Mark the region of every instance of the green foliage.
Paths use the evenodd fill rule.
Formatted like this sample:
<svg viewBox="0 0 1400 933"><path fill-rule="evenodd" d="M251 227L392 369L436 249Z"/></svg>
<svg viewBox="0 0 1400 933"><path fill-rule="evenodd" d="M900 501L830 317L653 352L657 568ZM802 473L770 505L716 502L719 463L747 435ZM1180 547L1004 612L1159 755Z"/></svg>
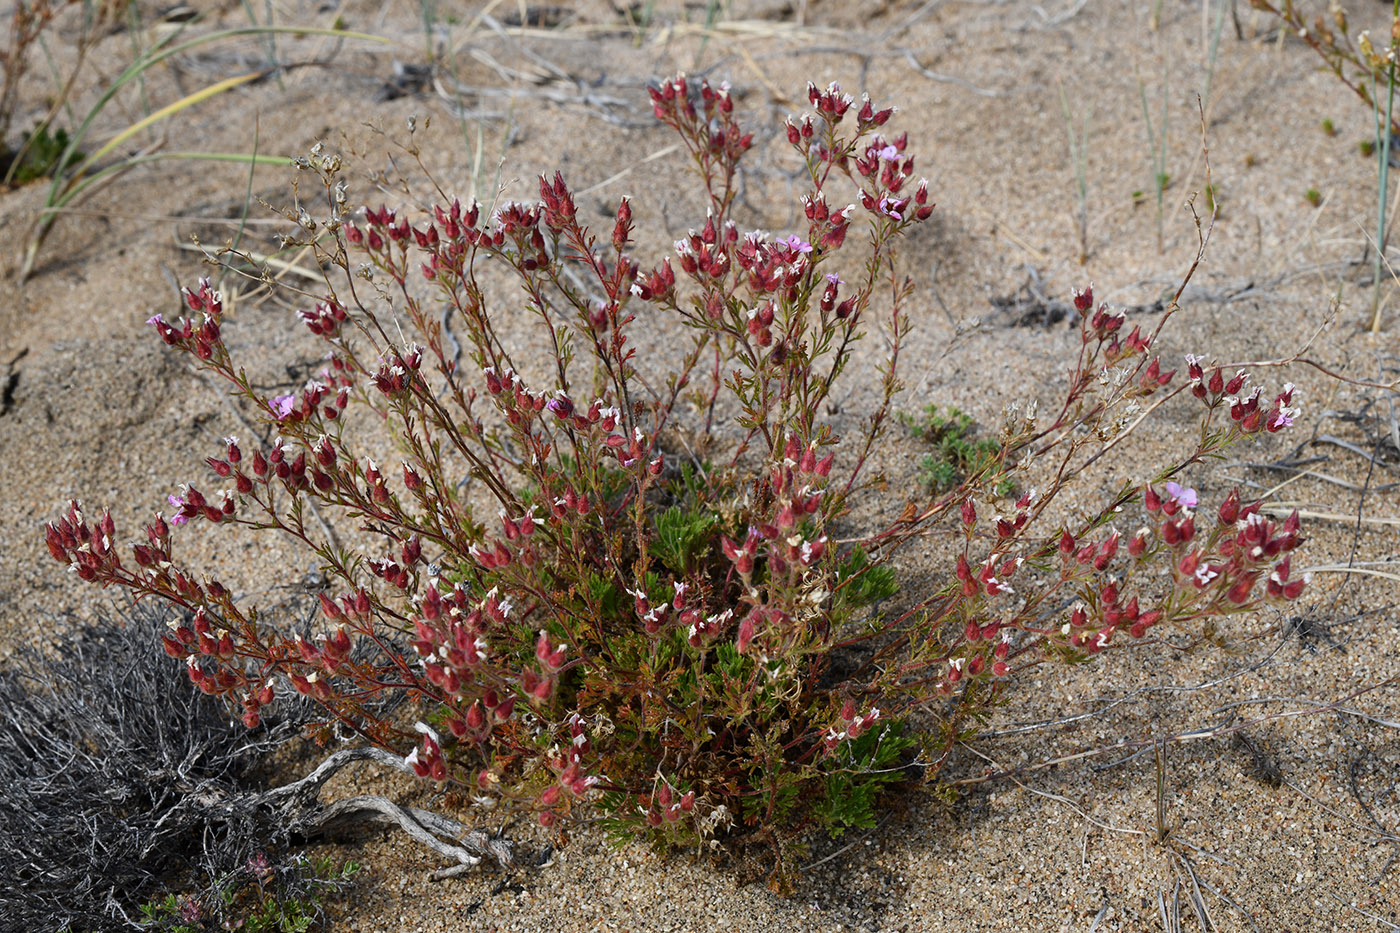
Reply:
<svg viewBox="0 0 1400 933"><path fill-rule="evenodd" d="M856 607L869 605L891 596L898 590L898 584L893 570L883 565L871 565L864 549L857 544L848 554L838 570L838 599L843 606Z"/></svg>
<svg viewBox="0 0 1400 933"><path fill-rule="evenodd" d="M971 440L975 424L971 416L952 406L942 410L935 403L925 407L921 419L900 412L899 420L913 435L931 446L934 450L920 459L918 464L920 483L932 495L955 488L965 478L995 465L1001 448L994 439ZM997 484L997 493L1003 495L1011 491L1013 484L1007 479Z"/></svg>
<svg viewBox="0 0 1400 933"><path fill-rule="evenodd" d="M322 904L326 895L348 884L360 867L349 860L338 870L329 858L309 859L300 855L284 866L271 866L259 855L244 868L219 880L205 902L188 895L170 894L141 906L142 928L177 933L197 933L209 929L238 929L255 933L305 933L319 926L323 917Z"/></svg>
<svg viewBox="0 0 1400 933"><path fill-rule="evenodd" d="M700 510L690 511L678 506L672 506L656 517L656 537L652 547L653 553L666 567L676 573L684 573L691 565L698 552L705 550L713 537L712 533L718 522L718 516L711 512Z"/></svg>
<svg viewBox="0 0 1400 933"><path fill-rule="evenodd" d="M900 781L905 776L899 762L905 752L919 745L918 739L905 734L905 723L896 722L865 732L857 738L837 746L837 752L828 761L825 778L826 791L815 806L815 815L820 824L834 835L840 835L847 829L869 829L876 825L875 809L879 795L889 784Z"/></svg>
<svg viewBox="0 0 1400 933"><path fill-rule="evenodd" d="M1319 207L1322 199L1321 194L1318 189L1310 187L1304 192L1304 200L1310 205L1314 207Z"/></svg>
<svg viewBox="0 0 1400 933"><path fill-rule="evenodd" d="M594 572L590 571L586 579L591 604L597 606L600 614L606 618L616 618L621 614L623 605L622 594L612 581Z"/></svg>
<svg viewBox="0 0 1400 933"><path fill-rule="evenodd" d="M69 151L70 139L67 131L61 127L51 133L47 124L39 124L25 136L23 143L13 153L0 148L0 177L7 177L15 184L21 185L53 176L85 156L81 151Z"/></svg>

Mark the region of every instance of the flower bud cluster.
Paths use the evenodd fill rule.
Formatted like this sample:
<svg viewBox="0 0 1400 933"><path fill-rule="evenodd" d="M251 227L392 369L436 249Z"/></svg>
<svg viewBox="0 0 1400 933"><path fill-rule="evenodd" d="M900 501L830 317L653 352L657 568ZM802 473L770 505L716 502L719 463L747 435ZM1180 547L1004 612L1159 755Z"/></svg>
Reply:
<svg viewBox="0 0 1400 933"><path fill-rule="evenodd" d="M1103 362L1101 375L1105 376L1112 370L1141 357L1146 359L1145 364L1139 361L1130 373L1135 382L1125 394L1129 397L1150 395L1173 380L1176 370L1162 371L1160 358L1154 356L1146 358L1153 339L1136 326L1125 336L1120 335L1127 314L1121 309L1114 311L1106 304L1100 304L1095 310L1092 284L1073 293L1072 303L1081 316L1081 334L1086 346L1092 341Z"/></svg>
<svg viewBox="0 0 1400 933"><path fill-rule="evenodd" d="M292 456L284 438L276 438L271 449L265 454L259 449L246 459L236 438L226 438L225 458L209 457L206 462L217 477L234 479L234 492L239 497L255 494L256 488L277 481L292 495L314 488L323 493L335 488L340 475L338 454L332 441L324 435L308 448L299 450ZM181 523L202 515L213 523L235 514L234 494L226 492L219 508L213 509L194 487L182 487L184 496L170 496L170 503L178 509L174 521ZM366 475L377 476L372 460Z"/></svg>
<svg viewBox="0 0 1400 933"><path fill-rule="evenodd" d="M679 794L667 780L662 779L656 789L649 795L637 795L637 809L649 827L658 828L679 822L682 818L693 813L695 808L695 794L694 790Z"/></svg>
<svg viewBox="0 0 1400 933"><path fill-rule="evenodd" d="M1260 514L1261 502L1241 505L1238 491L1232 490L1217 511L1218 524L1214 534L1203 544L1193 544L1195 537L1194 521L1190 513L1174 520L1166 517L1170 499L1162 503L1161 538L1171 548L1174 559L1173 574L1179 588L1215 592L1214 600L1236 607L1249 607L1259 602L1254 593L1257 582L1268 571L1264 598L1290 601L1300 597L1309 577L1291 578L1291 552L1305 540L1301 535L1299 514L1295 509L1280 526Z"/></svg>
<svg viewBox="0 0 1400 933"><path fill-rule="evenodd" d="M194 319L182 317L173 325L165 321L162 314L156 313L146 322L155 327L162 340L168 345L190 352L203 361L227 362L228 354L222 340L220 321L223 309L221 293L213 288L208 278L200 278L197 290L183 289L184 303L190 311L201 315L200 323L196 326Z"/></svg>
<svg viewBox="0 0 1400 933"><path fill-rule="evenodd" d="M689 230L687 235L673 244L678 263L684 273L703 283L707 280L722 280L733 267L730 254L739 238L737 227L731 222L725 222L722 232L716 228L712 214L701 231ZM747 241L748 248L737 251L735 255L741 268L750 269L754 266L759 237L751 234L752 244ZM795 249L780 254L784 256L795 256ZM764 279L756 278L755 282L762 284ZM779 263L775 256L774 264Z"/></svg>
<svg viewBox="0 0 1400 933"><path fill-rule="evenodd" d="M537 707L549 700L557 685L557 675L565 665L567 658L567 643L553 641L546 630L540 630L535 650L535 657L539 667L539 673L529 667L522 672L520 683L528 701Z"/></svg>
<svg viewBox="0 0 1400 933"><path fill-rule="evenodd" d="M275 693L271 678L261 683L251 679L235 663L239 657L249 653L234 642L234 633L222 624L217 632L211 624L209 612L201 605L188 625L175 618L170 623L170 634L161 636L164 650L172 658L185 661L187 673L192 682L205 694L235 696L242 709L241 720L249 728L255 728L261 720L261 710L275 702Z"/></svg>
<svg viewBox="0 0 1400 933"><path fill-rule="evenodd" d="M343 361L334 356L331 362L335 372L330 369L323 370L319 379L309 380L299 394L291 393L280 395L267 400L265 404L274 421L292 425L315 420L318 416L328 421L336 421L348 405L352 382Z"/></svg>
<svg viewBox="0 0 1400 933"><path fill-rule="evenodd" d="M414 728L423 735L419 746L414 749L405 757L405 761L420 778L430 778L437 782L447 781L449 774L448 765L441 746L441 740L437 732L423 722L417 722Z"/></svg>
<svg viewBox="0 0 1400 933"><path fill-rule="evenodd" d="M975 597L980 594L989 597L1000 595L1014 595L1014 591L1007 581L1021 565L1022 559L992 553L975 572L964 553L958 556L955 568L955 576L959 580L962 593L967 598Z"/></svg>
<svg viewBox="0 0 1400 933"><path fill-rule="evenodd" d="M546 827L554 825L558 818L557 810L571 799L580 799L601 780L597 775L587 773L584 759L592 756L592 744L583 718L576 713L569 717L569 746L562 754L553 754L549 761L550 768L556 773L556 781L544 788L537 798L537 805L540 809L539 822Z"/></svg>
<svg viewBox="0 0 1400 933"><path fill-rule="evenodd" d="M849 205L839 210L832 210L827 204L824 195L819 192L813 195L803 195L802 202L805 216L809 223L809 235L816 248L823 250L834 250L842 247L848 232L854 205ZM824 304L830 305L834 302L836 282L829 278L827 291L822 298Z"/></svg>
<svg viewBox="0 0 1400 933"><path fill-rule="evenodd" d="M493 231L476 229L481 218L480 207L475 202L464 210L460 201L455 198L445 211L441 206L434 206L434 223L429 223L423 230L413 229L413 236L418 247L428 253L429 260L419 266L425 279L449 286L459 281L469 261L471 250L479 246L488 249L503 247L507 238L504 229Z"/></svg>
<svg viewBox="0 0 1400 933"><path fill-rule="evenodd" d="M348 320L348 314L343 305L333 299L317 303L312 311L299 310L298 315L312 333L329 339L339 337L342 323Z"/></svg>
<svg viewBox="0 0 1400 933"><path fill-rule="evenodd" d="M1187 354L1186 359L1192 394L1212 409L1222 406L1227 407L1231 419L1242 434L1255 434L1262 430L1273 434L1292 425L1299 411L1292 404L1295 387L1290 381L1266 409L1261 406L1262 388L1256 385L1245 393L1250 377L1246 370L1240 369L1227 380L1221 368L1216 366L1207 377L1201 365L1202 357Z"/></svg>
<svg viewBox="0 0 1400 933"><path fill-rule="evenodd" d="M394 349L371 378L370 385L385 396L394 396L413 389L426 392L426 384L418 373L422 363L422 348L413 345L405 354Z"/></svg>
<svg viewBox="0 0 1400 933"><path fill-rule="evenodd" d="M680 581L672 581L673 595L668 601L653 602L649 594L643 589L630 589L626 592L634 598L634 610L644 629L649 635L656 636L661 632L669 618L675 618L676 624L687 631L690 644L698 648L704 641L717 633L717 627L722 620L719 616L705 617L705 599L692 594L692 584ZM723 616L726 620L732 612Z"/></svg>
<svg viewBox="0 0 1400 933"><path fill-rule="evenodd" d="M105 512L95 528L86 523L79 502L71 501L67 515L45 526L46 544L51 555L56 561L66 564L82 579L89 582L97 580L99 576L120 568L120 559L110 542L116 528L109 512ZM168 531L160 540L168 540Z"/></svg>
<svg viewBox="0 0 1400 933"><path fill-rule="evenodd" d="M716 88L703 78L693 87L684 74L663 81L659 86L647 88L658 121L680 132L683 139L700 141L702 155L732 166L752 146L753 133L742 133L733 116L733 103L728 82L723 82Z"/></svg>
<svg viewBox="0 0 1400 933"><path fill-rule="evenodd" d="M1198 532L1196 521L1197 492L1169 481L1163 494L1150 484L1143 487L1143 499L1150 523L1134 534L1126 549L1130 565L1125 578L1101 579L1118 563L1120 535L1116 530L1100 541L1077 540L1067 531L1062 532L1056 549L1061 563L1061 580L1077 583L1081 598L1051 640L1090 655L1108 646L1120 630L1140 640L1157 624L1255 607L1261 600L1255 593L1259 579L1266 576L1264 599L1287 601L1300 597L1308 578L1293 578L1289 553L1303 542L1296 510L1280 527L1259 515L1260 503L1242 505L1237 491L1232 491L1217 509L1218 524L1208 536ZM1165 553L1173 583L1172 590L1158 607L1144 611L1137 596L1127 592L1131 575Z"/></svg>
<svg viewBox="0 0 1400 933"><path fill-rule="evenodd" d="M1093 593L1090 602L1076 605L1072 610L1068 620L1062 625L1059 635L1070 647L1092 654L1106 648L1119 630L1125 629L1135 638L1143 638L1149 629L1163 621L1164 613L1160 610L1142 611L1137 595L1125 599L1119 583L1110 580Z"/></svg>
<svg viewBox="0 0 1400 933"><path fill-rule="evenodd" d="M365 208L365 230L353 223L346 223L343 229L347 242L362 249L372 257L373 261L386 271L397 281L401 283L406 279L406 252L412 230L406 218L398 218L394 210L382 206L377 210Z"/></svg>
<svg viewBox="0 0 1400 933"><path fill-rule="evenodd" d="M500 632L512 610L510 599L501 599L496 590L489 591L481 600L473 602L461 586L457 586L445 597L431 580L424 590L418 612L410 615L415 637L411 645L420 658L428 681L440 689L456 708L476 698L465 691L490 673L487 666L493 661L487 638L493 630ZM483 697L487 709L495 714L497 722L509 718L514 700L488 695ZM453 727L454 734L462 735Z"/></svg>
<svg viewBox="0 0 1400 933"><path fill-rule="evenodd" d="M823 736L823 745L827 753L833 752L841 743L857 739L881 718L880 708L873 707L862 715L857 715L857 709L854 701L848 698L841 707L836 721Z"/></svg>
<svg viewBox="0 0 1400 933"><path fill-rule="evenodd" d="M757 637L775 649L801 637L800 625L813 621L814 605L809 596L824 600L827 571L822 559L828 555L828 538L825 534L813 535L807 527L823 523L823 506L828 497L824 487L834 463L833 453L819 458L816 446L802 443L794 434L787 435L782 460L772 466L767 477L770 507L766 514L756 516L742 543L722 535L720 548L745 587L738 611L743 613L735 641L742 654ZM692 644L728 620L728 616L708 619L692 633ZM754 585L761 568L766 570L766 598Z"/></svg>

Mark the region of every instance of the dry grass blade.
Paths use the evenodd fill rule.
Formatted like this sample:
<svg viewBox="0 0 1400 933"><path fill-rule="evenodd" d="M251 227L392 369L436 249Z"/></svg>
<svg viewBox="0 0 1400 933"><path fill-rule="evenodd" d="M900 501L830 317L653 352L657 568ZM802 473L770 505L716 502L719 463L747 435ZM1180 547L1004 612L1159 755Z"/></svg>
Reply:
<svg viewBox="0 0 1400 933"><path fill-rule="evenodd" d="M1190 885L1187 893L1190 904L1202 929L1208 933L1217 929L1208 907L1201 895L1197 872L1194 866L1189 859L1182 855L1178 857L1185 868Z"/></svg>
<svg viewBox="0 0 1400 933"><path fill-rule="evenodd" d="M1180 922L1179 901L1175 886L1172 890L1170 900L1166 889L1159 889L1157 894L1159 914L1165 933L1180 933Z"/></svg>
<svg viewBox="0 0 1400 933"><path fill-rule="evenodd" d="M325 277L324 273L306 266L297 264L295 260L285 260L273 255L249 250L243 250L236 253L237 258L252 266L264 266L278 270L278 279L284 274L290 273L313 282L323 282ZM176 242L175 247L183 251L197 252L209 256L208 248L199 243ZM297 256L305 255L306 250L302 250Z"/></svg>
<svg viewBox="0 0 1400 933"><path fill-rule="evenodd" d="M384 38L368 34L313 27L256 26L223 30L176 43L181 31L175 32L141 54L118 75L112 79L76 129L56 164L72 168L55 172L43 206L24 239L25 244L18 274L21 283L31 275L39 250L57 218L57 211L90 191L94 181L109 177L129 166L158 157L146 153L122 160L88 177L100 161L133 135L203 102L262 77L298 66L280 65L211 83L127 126L91 155L80 157L80 150L91 133L97 120L123 89L134 83L143 81L146 72L173 56L207 44L243 36L263 36L280 34L317 35L386 43ZM250 155L239 157L243 161L256 162L267 157Z"/></svg>
<svg viewBox="0 0 1400 933"><path fill-rule="evenodd" d="M964 88L981 97L997 98L1002 96L1002 91L979 87L959 77L933 72L920 63L915 56L912 50L905 50L905 60L912 69L924 77L936 82L953 84Z"/></svg>
<svg viewBox="0 0 1400 933"><path fill-rule="evenodd" d="M1393 518L1377 516L1358 516L1343 513L1300 508L1298 503L1284 502L1265 506L1260 509L1261 513L1277 518L1285 518L1296 509L1300 518L1314 520L1337 521L1370 525L1389 526L1400 525L1400 518Z"/></svg>
<svg viewBox="0 0 1400 933"><path fill-rule="evenodd" d="M1317 573L1342 573L1376 577L1400 582L1400 574L1392 573L1361 566L1340 564L1313 565L1303 569L1304 572ZM1393 521L1386 524L1397 524Z"/></svg>
<svg viewBox="0 0 1400 933"><path fill-rule="evenodd" d="M1383 929L1400 931L1400 926L1384 917L1366 910L1337 896L1335 893L1328 891L1328 895L1338 902L1362 915L1379 923Z"/></svg>
<svg viewBox="0 0 1400 933"><path fill-rule="evenodd" d="M1331 444L1347 450L1385 469L1395 469L1395 466L1377 458L1373 451L1369 451L1341 438L1330 435L1319 435L1314 439L1315 443Z"/></svg>

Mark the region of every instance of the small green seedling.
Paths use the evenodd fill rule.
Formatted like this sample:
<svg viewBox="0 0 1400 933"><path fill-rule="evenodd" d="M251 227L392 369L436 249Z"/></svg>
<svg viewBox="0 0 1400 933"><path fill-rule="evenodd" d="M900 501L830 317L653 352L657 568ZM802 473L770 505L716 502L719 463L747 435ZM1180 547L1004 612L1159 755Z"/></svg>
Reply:
<svg viewBox="0 0 1400 933"><path fill-rule="evenodd" d="M929 444L934 449L918 461L920 483L931 495L943 492L954 487L966 477L994 466L1001 449L994 439L970 440L975 427L971 416L951 406L941 410L935 403L925 407L922 419L900 412L899 420L913 435ZM1008 495L1014 485L1008 480L1001 480L996 487L997 494Z"/></svg>
<svg viewBox="0 0 1400 933"><path fill-rule="evenodd" d="M12 152L0 146L0 177L10 184L22 185L41 179L51 177L82 158L84 154L78 150L64 155L70 145L70 138L66 130L61 128L51 132L48 125L40 124L27 134L18 149Z"/></svg>
<svg viewBox="0 0 1400 933"><path fill-rule="evenodd" d="M1310 187L1304 194L1304 198L1314 209L1320 205L1322 198L1321 193L1315 188Z"/></svg>
<svg viewBox="0 0 1400 933"><path fill-rule="evenodd" d="M285 865L272 864L265 854L258 853L244 867L223 877L202 897L172 893L141 906L142 926L179 933L197 933L215 923L226 929L238 929L254 933L304 933L320 925L324 918L323 905L326 896L349 885L360 866L348 861L338 869L330 859L297 856Z"/></svg>

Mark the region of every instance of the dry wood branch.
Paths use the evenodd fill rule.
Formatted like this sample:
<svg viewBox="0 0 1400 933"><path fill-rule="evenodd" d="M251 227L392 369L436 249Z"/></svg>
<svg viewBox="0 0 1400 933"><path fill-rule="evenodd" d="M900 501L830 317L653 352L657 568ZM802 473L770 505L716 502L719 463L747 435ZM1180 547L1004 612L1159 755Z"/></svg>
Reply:
<svg viewBox="0 0 1400 933"><path fill-rule="evenodd" d="M433 880L454 876L489 859L506 871L537 865L542 859L521 861L514 844L500 834L473 828L445 816L424 809L403 806L381 795L359 795L324 804L319 802L320 791L332 777L347 766L369 761L412 775L412 770L400 757L377 748L361 747L335 751L301 780L261 793L227 798L219 804L231 814L260 812L291 836L316 837L359 824L387 824L396 825L411 838L455 865L432 873Z"/></svg>

